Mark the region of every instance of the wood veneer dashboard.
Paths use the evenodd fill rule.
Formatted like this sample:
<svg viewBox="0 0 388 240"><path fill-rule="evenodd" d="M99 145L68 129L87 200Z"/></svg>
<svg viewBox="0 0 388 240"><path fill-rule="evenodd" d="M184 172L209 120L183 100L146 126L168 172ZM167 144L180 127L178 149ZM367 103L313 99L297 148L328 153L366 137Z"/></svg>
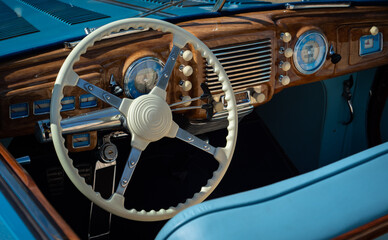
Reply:
<svg viewBox="0 0 388 240"><path fill-rule="evenodd" d="M302 10L279 10L260 12L251 12L213 18L191 20L177 24L193 33L212 49L234 49L241 50L240 46L266 41L270 54L269 63L270 73L267 80L248 85L241 84L234 89L235 92L248 91L251 105L257 106L270 100L274 94L285 88L322 80L388 63L388 7L350 7L348 8L308 9ZM50 118L48 114L34 115L33 101L49 99L57 73L70 50L62 48L43 52L34 55L3 61L0 66L0 137L6 137L33 133L36 121ZM110 79L112 74L119 86L123 87L124 73L133 62L142 57L149 56L158 58L165 62L171 48L171 35L153 31L148 31L104 40L99 42L86 53L75 66L75 71L84 79L106 90L110 90ZM303 74L298 71L292 59L279 52L282 47L294 49L299 37L308 30L315 30L323 34L328 44L327 48L331 47L343 58L335 65L327 54L321 68L313 74ZM192 60L186 61L181 58L177 60L168 88L168 103L178 102L184 96L198 97L203 93L200 84L207 81L206 64L201 56L189 44L185 49L190 49L194 56ZM359 55L360 37L368 34L374 25L383 36L382 51L364 56ZM64 118L107 107L109 106L99 100L96 107L80 109L79 96L87 93L77 87L65 89L64 95L75 97L74 110L62 112ZM27 103L29 114L25 118L10 119L10 106L19 103ZM205 110L178 111L190 119L205 119ZM178 69L178 65L191 65L194 71L192 75L187 77ZM183 91L179 84L182 79L191 81L193 88L188 91ZM220 90L213 90L214 99L220 102L222 93ZM279 80L280 75L289 77L290 82L284 86ZM285 71L278 65L282 62L290 62L290 69ZM283 33L289 33L292 39L286 43L281 38ZM205 103L201 100L191 103L194 107ZM225 55L233 57L236 51ZM254 97L261 93L261 100ZM251 70L241 69L239 72Z"/></svg>

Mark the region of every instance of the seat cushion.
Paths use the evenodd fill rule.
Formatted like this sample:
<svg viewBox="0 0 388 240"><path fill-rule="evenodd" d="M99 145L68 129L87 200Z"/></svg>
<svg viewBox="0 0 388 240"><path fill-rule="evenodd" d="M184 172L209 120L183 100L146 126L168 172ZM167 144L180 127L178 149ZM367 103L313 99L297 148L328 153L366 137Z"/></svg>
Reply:
<svg viewBox="0 0 388 240"><path fill-rule="evenodd" d="M328 239L339 235L387 214L388 214L388 143L385 143L311 172L261 188L205 202L184 210L169 221L157 235L156 239Z"/></svg>

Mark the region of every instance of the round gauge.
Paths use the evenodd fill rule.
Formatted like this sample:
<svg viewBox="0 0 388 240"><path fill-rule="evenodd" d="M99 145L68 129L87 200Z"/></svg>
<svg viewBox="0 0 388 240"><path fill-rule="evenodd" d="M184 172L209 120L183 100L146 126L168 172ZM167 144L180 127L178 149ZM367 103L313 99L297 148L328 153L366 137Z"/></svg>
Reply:
<svg viewBox="0 0 388 240"><path fill-rule="evenodd" d="M142 95L150 92L155 85L164 67L164 63L161 60L154 57L146 57L139 59L130 65L127 70L124 77L124 91L127 96L132 98L136 98Z"/></svg>
<svg viewBox="0 0 388 240"><path fill-rule="evenodd" d="M295 45L293 58L294 64L298 71L304 74L311 74L317 72L321 68L325 61L327 49L327 42L324 36L320 32L316 31L309 31L302 34L297 41L296 45Z"/></svg>

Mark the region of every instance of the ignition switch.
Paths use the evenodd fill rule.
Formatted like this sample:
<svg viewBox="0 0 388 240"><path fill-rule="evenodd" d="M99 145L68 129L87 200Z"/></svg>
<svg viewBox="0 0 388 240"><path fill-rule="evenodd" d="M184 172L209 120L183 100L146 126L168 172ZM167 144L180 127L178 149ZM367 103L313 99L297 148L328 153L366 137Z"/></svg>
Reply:
<svg viewBox="0 0 388 240"><path fill-rule="evenodd" d="M116 161L116 160L118 156L118 150L115 144L113 144L110 140L110 136L112 135L107 135L103 138L102 142L103 141L100 147L99 148L99 157L103 162L108 163Z"/></svg>

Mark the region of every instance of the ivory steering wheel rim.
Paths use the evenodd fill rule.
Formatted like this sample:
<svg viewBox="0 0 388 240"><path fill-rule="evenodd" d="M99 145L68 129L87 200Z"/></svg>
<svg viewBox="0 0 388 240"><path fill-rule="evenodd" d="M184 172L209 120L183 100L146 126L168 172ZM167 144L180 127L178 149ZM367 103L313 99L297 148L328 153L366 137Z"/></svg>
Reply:
<svg viewBox="0 0 388 240"><path fill-rule="evenodd" d="M53 90L50 109L50 116L52 137L55 149L60 162L64 170L72 182L78 189L83 194L98 206L115 215L128 219L140 221L155 221L169 219L181 211L206 199L216 187L219 183L224 175L231 161L235 147L237 138L237 131L238 117L236 109L236 103L232 87L225 71L216 57L204 43L187 31L175 25L161 20L142 18L131 18L113 22L99 28L84 38L72 51L68 56L62 66L58 74ZM200 192L195 193L192 197L174 207L163 209L147 211L143 210L127 209L124 206L124 194L121 195L116 192L108 199L103 198L93 190L92 186L87 184L84 178L78 175L78 171L73 165L73 161L68 155L68 151L65 146L65 141L62 135L61 118L60 112L61 108L61 99L64 97L63 90L65 86L79 86L81 80L73 69L74 63L78 61L81 55L87 51L87 48L93 46L95 42L112 33L131 28L137 29L140 27L153 29L173 34L173 45L182 48L188 43L192 44L201 54L213 68L215 72L218 76L225 94L225 99L227 103L228 119L228 130L226 146L222 148L215 148L214 157L219 163L219 167L213 174L212 178L208 180L207 184L201 188ZM132 107L128 102L132 101L123 97L120 107L116 106L124 115L131 111L128 109ZM148 143L153 141L147 140L145 144L141 141L131 139L135 146L131 144L134 147L144 150ZM156 87L150 92L160 98L165 99L165 90ZM171 137L176 137L176 129L173 126L168 133L163 132L164 136ZM129 129L133 136L133 130ZM175 126L173 120L171 125Z"/></svg>

